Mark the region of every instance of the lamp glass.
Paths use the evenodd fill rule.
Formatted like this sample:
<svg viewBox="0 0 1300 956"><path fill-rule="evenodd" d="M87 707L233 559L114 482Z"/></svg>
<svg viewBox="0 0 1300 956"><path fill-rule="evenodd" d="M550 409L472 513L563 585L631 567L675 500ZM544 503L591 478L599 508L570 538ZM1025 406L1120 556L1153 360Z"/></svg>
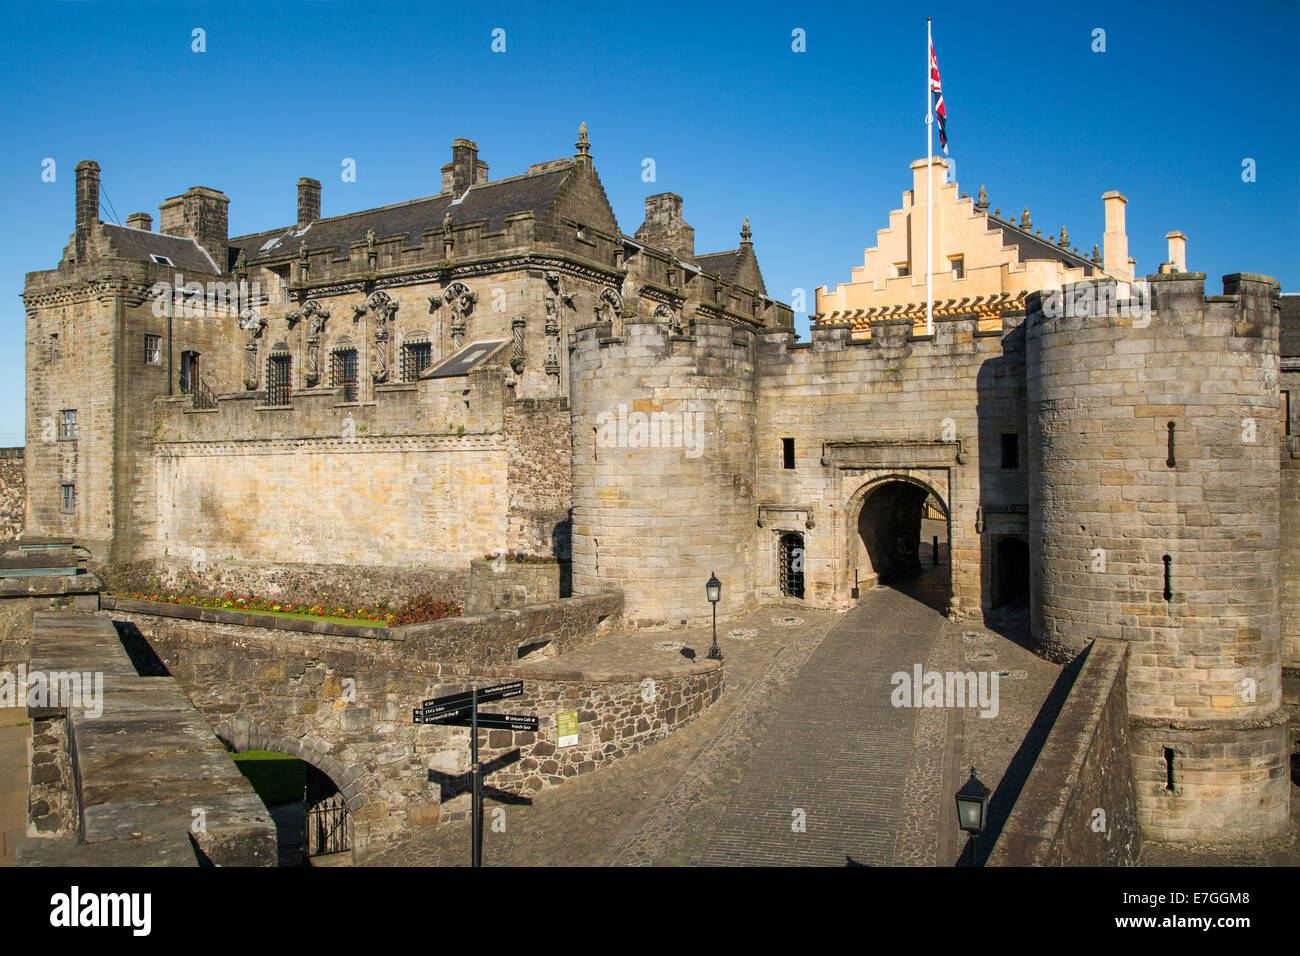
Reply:
<svg viewBox="0 0 1300 956"><path fill-rule="evenodd" d="M708 599L711 603L718 603L720 599L721 583L716 577L716 575L712 575L706 585L706 592Z"/></svg>

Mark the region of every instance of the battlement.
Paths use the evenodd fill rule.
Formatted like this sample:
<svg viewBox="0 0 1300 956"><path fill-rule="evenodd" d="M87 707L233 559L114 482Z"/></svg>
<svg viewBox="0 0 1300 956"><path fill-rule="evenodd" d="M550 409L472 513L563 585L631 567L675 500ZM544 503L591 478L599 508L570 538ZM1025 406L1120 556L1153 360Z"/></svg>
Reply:
<svg viewBox="0 0 1300 956"><path fill-rule="evenodd" d="M1140 329L1155 324L1163 324L1230 320L1235 324L1230 334L1260 337L1280 323L1280 283L1268 276L1248 273L1229 274L1222 277L1224 295L1205 295L1206 273L1167 273L1148 275L1144 281L1127 283L1105 278L1065 284L1060 289L1035 292L1026 296L1026 310L1031 328L1048 321L1062 327L1081 328L1098 319L1113 320L1107 324ZM1247 316L1251 318L1244 327L1238 324Z"/></svg>

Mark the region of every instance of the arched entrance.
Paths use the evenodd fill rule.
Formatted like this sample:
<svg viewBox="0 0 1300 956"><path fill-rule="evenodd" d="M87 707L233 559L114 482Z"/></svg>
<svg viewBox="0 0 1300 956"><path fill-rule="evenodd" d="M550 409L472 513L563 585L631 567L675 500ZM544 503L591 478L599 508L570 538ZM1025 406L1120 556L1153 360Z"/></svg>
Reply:
<svg viewBox="0 0 1300 956"><path fill-rule="evenodd" d="M951 596L951 571L948 509L934 488L911 476L896 475L879 479L862 490L856 524L856 566L858 579L862 586L889 586L908 592L941 612L946 612Z"/></svg>
<svg viewBox="0 0 1300 956"><path fill-rule="evenodd" d="M1028 546L1024 539L1008 535L997 542L994 555L995 571L995 593L994 607L1017 609L1028 607L1030 592L1030 571Z"/></svg>

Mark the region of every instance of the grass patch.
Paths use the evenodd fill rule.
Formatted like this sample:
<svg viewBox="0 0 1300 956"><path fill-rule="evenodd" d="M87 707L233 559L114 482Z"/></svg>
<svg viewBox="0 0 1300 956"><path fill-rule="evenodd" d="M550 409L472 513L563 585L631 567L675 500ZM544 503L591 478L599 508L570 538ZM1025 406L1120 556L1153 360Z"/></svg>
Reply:
<svg viewBox="0 0 1300 956"><path fill-rule="evenodd" d="M306 765L303 761L283 753L261 750L255 750L231 755L240 771L248 780L267 806L302 800L306 783Z"/></svg>

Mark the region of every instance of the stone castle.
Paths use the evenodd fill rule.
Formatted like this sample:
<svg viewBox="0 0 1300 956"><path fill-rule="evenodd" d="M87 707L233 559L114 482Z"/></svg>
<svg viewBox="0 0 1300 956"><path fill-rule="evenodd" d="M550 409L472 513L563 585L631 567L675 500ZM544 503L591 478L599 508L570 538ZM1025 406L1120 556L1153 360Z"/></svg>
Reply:
<svg viewBox="0 0 1300 956"><path fill-rule="evenodd" d="M1027 603L1031 638L1043 655L1068 660L1098 637L1128 641L1129 736L1144 836L1172 842L1273 839L1288 827L1290 749L1283 676L1300 676L1300 626L1289 598L1300 578L1300 446L1292 436L1289 395L1300 371L1283 357L1300 317L1272 278L1245 273L1223 277L1223 295L1205 294L1205 274L1186 272L1184 235L1170 232L1170 262L1142 280L1127 253L1123 195L1106 193L1104 250L1081 256L1067 238L1035 236L1027 210L1017 223L942 182L943 159L913 164L914 185L848 284L818 291L811 342L797 342L791 309L767 294L746 219L737 249L698 255L677 194L651 196L635 234L622 233L595 170L584 126L574 155L492 181L473 141L456 139L436 196L324 219L319 181L299 179L294 225L230 238L225 195L200 186L162 203L159 232L142 212L122 226L98 221L99 166L78 164L75 231L57 268L27 276L27 531L82 541L111 576L139 567L220 586L328 579L343 594L463 589L470 561L497 550L552 555L570 564L573 594L621 589L627 623L650 629L709 620L704 581L719 576L723 617L782 597L843 609L867 587L916 571L925 557L949 556L951 617L986 618ZM932 335L923 328L925 242L942 266ZM923 234L922 199L929 174L938 215L934 237ZM935 548L922 539L927 520L946 528Z"/></svg>

